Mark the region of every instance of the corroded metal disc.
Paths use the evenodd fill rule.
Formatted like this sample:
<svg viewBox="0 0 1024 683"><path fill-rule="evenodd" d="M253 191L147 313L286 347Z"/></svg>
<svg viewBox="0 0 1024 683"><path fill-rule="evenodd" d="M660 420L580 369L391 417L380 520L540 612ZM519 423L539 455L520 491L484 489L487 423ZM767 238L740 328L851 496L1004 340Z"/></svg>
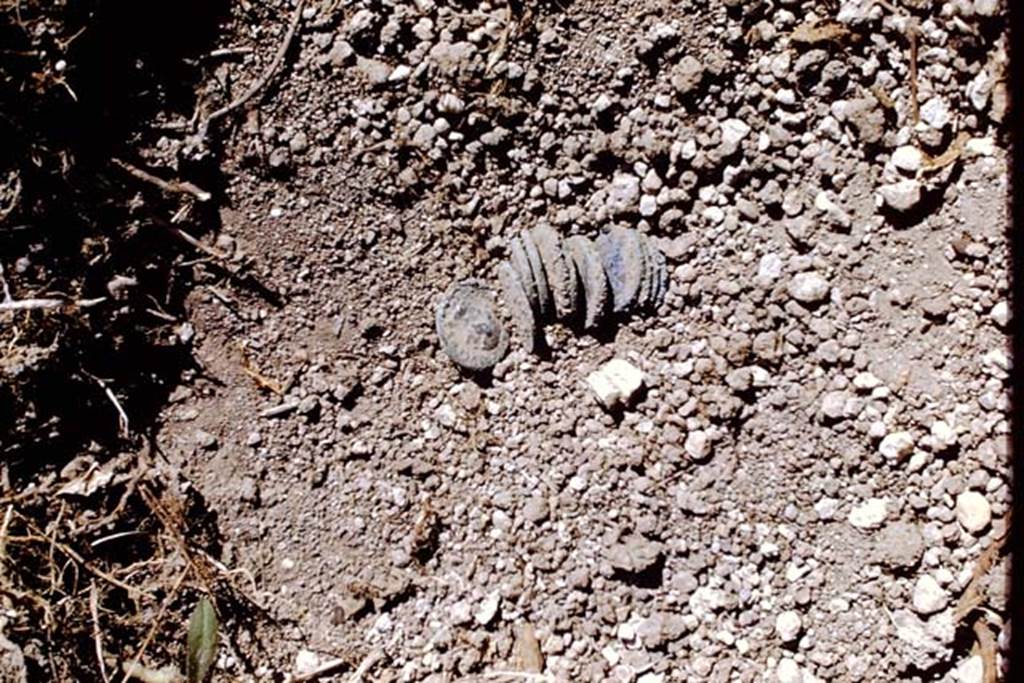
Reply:
<svg viewBox="0 0 1024 683"><path fill-rule="evenodd" d="M442 349L455 363L469 370L484 370L493 366L504 357L508 349L509 339L508 334L497 313L494 292L481 281L472 279L453 284L446 292L437 306L435 317L436 328Z"/></svg>
<svg viewBox="0 0 1024 683"><path fill-rule="evenodd" d="M608 282L602 264L600 254L595 244L590 240L579 235L570 237L565 240L566 251L574 263L581 285L585 310L584 321L585 328L591 329L599 322L606 309L608 297Z"/></svg>
<svg viewBox="0 0 1024 683"><path fill-rule="evenodd" d="M537 307L538 319L542 321L548 319L552 312L553 304L551 292L541 256L537 246L529 232L524 230L521 234L521 239L529 264L537 294Z"/></svg>
<svg viewBox="0 0 1024 683"><path fill-rule="evenodd" d="M522 241L519 237L513 237L509 243L510 262L525 290L532 312L536 313L539 309L539 296L530 263Z"/></svg>
<svg viewBox="0 0 1024 683"><path fill-rule="evenodd" d="M534 315L525 286L516 270L509 262L505 261L498 265L498 276L502 292L502 297L509 311L518 336L527 352L534 352L537 332Z"/></svg>
<svg viewBox="0 0 1024 683"><path fill-rule="evenodd" d="M570 318L575 312L578 289L575 270L563 247L562 239L558 232L550 226L542 224L532 229L531 234L541 257L558 319Z"/></svg>
<svg viewBox="0 0 1024 683"><path fill-rule="evenodd" d="M644 257L644 274L638 294L637 303L637 307L644 310L648 310L653 306L654 294L657 284L656 266L655 266L653 253L656 249L649 237L645 233L637 232Z"/></svg>
<svg viewBox="0 0 1024 683"><path fill-rule="evenodd" d="M652 311L656 311L661 307L665 300L669 285L667 264L664 253L652 243L655 266L654 270L656 279L656 286L652 308Z"/></svg>
<svg viewBox="0 0 1024 683"><path fill-rule="evenodd" d="M598 238L597 245L612 294L614 312L619 313L627 311L636 303L645 273L644 253L637 231L619 227L614 227Z"/></svg>

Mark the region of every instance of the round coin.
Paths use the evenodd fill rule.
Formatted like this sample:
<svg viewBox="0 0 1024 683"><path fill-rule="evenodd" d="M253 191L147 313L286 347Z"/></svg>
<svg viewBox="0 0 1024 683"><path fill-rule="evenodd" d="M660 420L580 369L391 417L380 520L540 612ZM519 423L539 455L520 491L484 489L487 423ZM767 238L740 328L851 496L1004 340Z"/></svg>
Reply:
<svg viewBox="0 0 1024 683"><path fill-rule="evenodd" d="M600 254L595 244L590 240L582 236L571 236L565 240L566 251L570 256L575 266L582 286L585 311L584 318L584 326L587 330L595 327L604 314L607 305L608 295L608 281L602 265Z"/></svg>
<svg viewBox="0 0 1024 683"><path fill-rule="evenodd" d="M597 245L612 294L614 313L624 313L636 303L645 272L644 254L637 231L619 227L613 227L598 238Z"/></svg>
<svg viewBox="0 0 1024 683"><path fill-rule="evenodd" d="M551 292L557 317L563 319L571 317L575 312L578 287L575 270L565 253L561 236L549 225L541 224L530 231L541 257Z"/></svg>
<svg viewBox="0 0 1024 683"><path fill-rule="evenodd" d="M538 320L543 321L549 319L553 306L551 292L541 256L530 232L523 230L520 237L527 257L537 294L537 304Z"/></svg>
<svg viewBox="0 0 1024 683"><path fill-rule="evenodd" d="M508 308L517 333L526 351L530 353L534 352L537 333L534 316L534 312L530 304L526 289L519 275L511 264L506 261L498 265L498 276L501 287L503 300Z"/></svg>
<svg viewBox="0 0 1024 683"><path fill-rule="evenodd" d="M509 341L508 334L497 313L494 292L482 282L470 279L451 285L438 304L435 315L435 324L441 347L451 360L466 369L477 371L491 368L506 355Z"/></svg>

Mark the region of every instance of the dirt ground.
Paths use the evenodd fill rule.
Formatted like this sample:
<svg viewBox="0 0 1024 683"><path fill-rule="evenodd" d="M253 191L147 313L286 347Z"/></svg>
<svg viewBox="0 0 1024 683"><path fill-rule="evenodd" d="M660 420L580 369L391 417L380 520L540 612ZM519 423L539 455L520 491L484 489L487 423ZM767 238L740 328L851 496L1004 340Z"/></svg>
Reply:
<svg viewBox="0 0 1024 683"><path fill-rule="evenodd" d="M1000 0L871 2L863 0L467 2L462 1L231 2L198 61L194 111L167 112L135 157L156 176L194 182L211 200L176 185L155 210L199 242L179 246L180 302L156 335L189 357L182 367L140 387L161 397L145 418L122 391L131 437L93 447L75 467L40 466L6 494L9 528L18 527L20 498L35 487L80 484L75 505L88 507L99 489L160 474L162 496L139 484L124 499L154 514L65 531L67 543L107 542L111 552L82 562L138 589L143 575L121 570L142 561L159 591L128 600L116 585L104 587L74 655L56 653L53 630L25 624L36 608L5 590L0 659L14 680L100 680L123 670L151 626L158 635L138 658L152 670L184 660L184 627L195 596L210 592L220 615L221 644L212 680L432 681L930 681L984 683L1000 679L1008 661L1009 357L1007 20ZM656 313L615 319L592 334L556 324L545 328L548 349L534 356L516 344L490 374L466 376L442 353L434 327L434 308L450 283L472 276L493 282L512 235L544 221L566 235L596 236L613 224L646 231L668 258L671 276L666 303ZM615 357L643 373L644 386L624 409L607 411L585 378ZM116 426L116 408L100 394L98 420ZM7 281L17 288L16 252L1 255ZM0 311L12 323L46 311ZM212 118L256 83L252 98ZM99 483L95 472L128 472Z"/></svg>

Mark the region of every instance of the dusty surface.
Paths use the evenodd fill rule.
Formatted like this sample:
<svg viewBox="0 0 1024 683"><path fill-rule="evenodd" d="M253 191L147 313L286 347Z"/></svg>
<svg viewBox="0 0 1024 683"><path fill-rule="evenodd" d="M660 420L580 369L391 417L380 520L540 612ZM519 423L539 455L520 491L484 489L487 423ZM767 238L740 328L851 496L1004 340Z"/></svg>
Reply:
<svg viewBox="0 0 1024 683"><path fill-rule="evenodd" d="M897 12L865 2L608 2L456 4L418 2L310 3L277 83L224 134L221 233L208 241L278 295L281 306L194 264L196 286L187 303L198 367L171 395L154 440L162 458L202 493L224 540L221 562L252 574L251 595L273 618L222 650L219 678L267 680L339 657L357 665L368 653L382 652L369 681L457 681L508 670L540 673L521 628L535 628L547 681L980 681L991 650L974 648L982 629L1004 648L1005 558L979 583L988 612L957 610L981 554L1002 538L1009 504L1007 449L1008 316L1005 19L999 2L906 3ZM493 279L512 236L543 219L569 237L620 224L650 233L669 259L672 282L659 315L630 319L588 335L548 326L549 353L534 357L516 346L488 379L463 377L440 350L433 328L435 302L452 281L471 276ZM203 92L208 109L246 87L270 60L286 31L292 3L236 5L219 43L254 51L220 67ZM611 415L600 407L584 378L611 358L625 358L644 373L645 388L628 409ZM160 154L188 156L188 141L169 133ZM917 26L916 94L911 87L909 35Z"/></svg>

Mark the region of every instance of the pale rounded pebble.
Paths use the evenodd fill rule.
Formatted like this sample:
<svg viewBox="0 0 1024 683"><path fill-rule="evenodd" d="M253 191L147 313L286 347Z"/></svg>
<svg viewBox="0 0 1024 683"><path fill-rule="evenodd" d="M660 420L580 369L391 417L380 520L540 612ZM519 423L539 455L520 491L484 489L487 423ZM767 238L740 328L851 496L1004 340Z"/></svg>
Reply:
<svg viewBox="0 0 1024 683"><path fill-rule="evenodd" d="M778 615L775 622L775 630L777 634L783 642L793 642L799 635L802 628L802 623L800 615L796 612L792 610L787 610Z"/></svg>
<svg viewBox="0 0 1024 683"><path fill-rule="evenodd" d="M813 271L796 274L790 282L788 290L793 298L803 303L819 303L828 297L830 290L829 282L819 274Z"/></svg>
<svg viewBox="0 0 1024 683"><path fill-rule="evenodd" d="M985 529L991 523L991 508L989 503L983 495L975 491L965 491L956 498L956 513L957 519L963 528L971 533L976 533Z"/></svg>
<svg viewBox="0 0 1024 683"><path fill-rule="evenodd" d="M920 169L923 161L923 157L922 153L917 147L910 145L905 145L896 149L893 153L891 158L894 166L903 171L914 173Z"/></svg>
<svg viewBox="0 0 1024 683"><path fill-rule="evenodd" d="M956 683L983 683L984 679L984 661L980 655L972 655L958 665L953 672L953 677Z"/></svg>
<svg viewBox="0 0 1024 683"><path fill-rule="evenodd" d="M848 518L849 523L854 526L861 529L872 529L881 526L884 522L887 516L887 505L885 499L873 498L851 509Z"/></svg>
<svg viewBox="0 0 1024 683"><path fill-rule="evenodd" d="M932 614L941 611L948 603L949 597L947 593L931 575L923 575L916 582L913 590L912 599L913 608L918 613L924 615Z"/></svg>
<svg viewBox="0 0 1024 683"><path fill-rule="evenodd" d="M879 452L884 457L891 460L896 460L904 458L912 453L914 448L915 442L913 435L906 431L900 431L887 434L880 443L878 448Z"/></svg>
<svg viewBox="0 0 1024 683"><path fill-rule="evenodd" d="M803 674L798 664L793 659L785 658L778 663L775 673L776 680L780 683L802 683L803 679Z"/></svg>

